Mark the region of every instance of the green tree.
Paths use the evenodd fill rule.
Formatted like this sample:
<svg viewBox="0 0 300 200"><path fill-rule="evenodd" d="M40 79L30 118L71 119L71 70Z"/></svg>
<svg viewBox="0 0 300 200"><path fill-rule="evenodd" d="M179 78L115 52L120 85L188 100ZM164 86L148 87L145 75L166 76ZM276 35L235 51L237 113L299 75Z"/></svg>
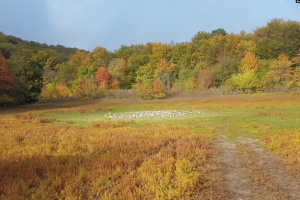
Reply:
<svg viewBox="0 0 300 200"><path fill-rule="evenodd" d="M130 86L132 86L135 82L136 84L137 76L137 72L141 66L143 66L148 65L148 64L150 60L150 55L146 54L133 54L128 60L127 68L126 73L127 78Z"/></svg>
<svg viewBox="0 0 300 200"><path fill-rule="evenodd" d="M10 62L11 69L12 69L15 75L17 80L17 84L19 85L19 89L16 97L18 102L27 102L25 103L37 101L43 85L42 73L42 69L40 68L36 65L32 65L31 58L30 56L12 56L9 62Z"/></svg>
<svg viewBox="0 0 300 200"><path fill-rule="evenodd" d="M227 34L225 30L222 28L220 28L212 31L212 35L221 35L225 36Z"/></svg>
<svg viewBox="0 0 300 200"><path fill-rule="evenodd" d="M101 47L97 46L98 47L95 47L93 51L91 56L93 61L93 65L97 68L103 67L107 68L108 65L112 58L112 54L108 51L107 50L105 47Z"/></svg>
<svg viewBox="0 0 300 200"><path fill-rule="evenodd" d="M81 80L84 79L88 78L92 76L94 76L95 72L96 74L97 68L95 66L91 65L86 65L84 66L80 66L78 69L77 75L77 79Z"/></svg>
<svg viewBox="0 0 300 200"><path fill-rule="evenodd" d="M240 59L241 58L232 56L230 53L226 52L222 52L222 53L217 56L218 63L211 68L211 71L213 75L213 80L212 85L218 87L222 85L234 74L238 72L238 68L240 61Z"/></svg>
<svg viewBox="0 0 300 200"><path fill-rule="evenodd" d="M296 21L290 21L292 20L285 21L281 19L276 18L267 23L267 26L259 28L254 31L255 39L256 37L257 55L262 59L272 59L277 57L280 53L284 53L290 56L294 55L300 47L300 23Z"/></svg>
<svg viewBox="0 0 300 200"><path fill-rule="evenodd" d="M78 69L76 65L75 65L71 62L64 62L66 63L59 64L56 66L58 79L63 82L67 84L67 86L72 88L76 87L76 81L78 77Z"/></svg>
<svg viewBox="0 0 300 200"><path fill-rule="evenodd" d="M137 82L134 86L134 87L136 90L136 95L138 98L145 99L151 99L152 87L153 81L154 80L148 77L144 76L140 78L139 78Z"/></svg>
<svg viewBox="0 0 300 200"><path fill-rule="evenodd" d="M40 50L36 53L32 55L30 59L31 65L35 65L37 68L47 70L53 70L55 65L57 64L56 56L56 52L54 50L50 49L44 49Z"/></svg>
<svg viewBox="0 0 300 200"><path fill-rule="evenodd" d="M191 90L194 88L194 84L191 78L192 77L194 76L194 71L190 69L186 68L183 68L179 70L178 77L175 81L175 85L177 88Z"/></svg>

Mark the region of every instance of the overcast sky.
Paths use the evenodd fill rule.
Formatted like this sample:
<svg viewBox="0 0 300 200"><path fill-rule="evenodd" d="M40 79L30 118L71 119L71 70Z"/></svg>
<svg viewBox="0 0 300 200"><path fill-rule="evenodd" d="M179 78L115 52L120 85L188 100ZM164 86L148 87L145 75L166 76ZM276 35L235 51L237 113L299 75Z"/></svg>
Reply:
<svg viewBox="0 0 300 200"><path fill-rule="evenodd" d="M121 45L142 44L159 41L165 43L190 41L193 36L199 31L205 31L209 32L219 28L223 28L229 33L233 32L238 34L242 29L247 32L251 32L257 27L266 25L267 22L274 18L280 18L300 21L300 3L296 4L296 0L249 0L245 1L241 0L0 0L0 31L8 35L12 35L26 40L55 45L59 44L69 47L75 47L91 51L97 46L105 47L111 51L119 49Z"/></svg>

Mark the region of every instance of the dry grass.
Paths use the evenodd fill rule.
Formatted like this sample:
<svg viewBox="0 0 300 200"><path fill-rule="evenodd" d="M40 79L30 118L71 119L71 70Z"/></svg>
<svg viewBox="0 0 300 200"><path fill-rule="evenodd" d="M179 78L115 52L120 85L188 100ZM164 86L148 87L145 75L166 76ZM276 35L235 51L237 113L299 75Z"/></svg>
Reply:
<svg viewBox="0 0 300 200"><path fill-rule="evenodd" d="M286 163L291 169L299 174L300 172L300 130L298 129L288 128L290 129L286 129L274 132L271 134L266 135L260 139L265 143L266 147L275 152L282 158L284 159Z"/></svg>
<svg viewBox="0 0 300 200"><path fill-rule="evenodd" d="M255 132L270 149L276 152L285 159L294 170L300 173L300 129L285 129L282 118L292 121L294 127L300 126L297 122L299 115L297 109L300 105L300 96L291 95L263 96L218 96L189 99L172 99L148 101L132 100L100 100L27 105L17 109L5 110L0 116L0 199L155 199L222 199L220 193L222 186L214 187L221 177L213 175L220 169L217 162L211 165L212 160L211 156L217 154L213 148L211 133L230 135ZM160 120L146 121L120 120L98 121L94 122L88 121L80 126L63 124L70 120L74 120L75 125L76 119L64 119L73 115L86 117L103 115L113 111L118 112L149 110L165 110L167 109L204 109L213 114L202 118L184 119L165 122L170 124L162 124ZM253 170L254 179L258 178L260 169L254 162L245 164L254 166ZM224 115L213 115L215 112L224 112ZM245 156L252 156L245 149ZM48 113L55 113L50 117L46 117ZM265 180L257 180L258 185ZM283 106L288 106L288 113ZM68 113L62 117L61 113ZM182 125L169 125L178 123Z"/></svg>
<svg viewBox="0 0 300 200"><path fill-rule="evenodd" d="M131 128L127 126L136 122L132 121L95 122L87 127L47 124L56 119L35 118L30 114L5 115L0 121L0 199L7 199L187 199L199 196L212 199L212 182L209 178L210 170L206 165L210 150L211 137L197 134L192 130L186 127L166 125L148 125L147 127Z"/></svg>

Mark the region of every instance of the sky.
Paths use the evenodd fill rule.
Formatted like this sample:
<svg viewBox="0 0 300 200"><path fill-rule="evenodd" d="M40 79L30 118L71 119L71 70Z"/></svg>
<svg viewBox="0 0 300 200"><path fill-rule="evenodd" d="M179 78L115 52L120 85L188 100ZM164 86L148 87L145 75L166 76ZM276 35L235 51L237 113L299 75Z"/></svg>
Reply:
<svg viewBox="0 0 300 200"><path fill-rule="evenodd" d="M249 33L258 27L265 26L271 19L278 18L282 18L285 20L295 20L300 22L300 3L296 3L296 0L218 0L0 0L0 32L9 35L19 37L25 40L43 43L50 45L60 45L92 51L97 46L104 47L113 52L121 47L121 45L142 44L149 42L175 43L191 41L191 39L197 32L202 31L210 32L219 28L224 28L227 33L239 33L243 30Z"/></svg>

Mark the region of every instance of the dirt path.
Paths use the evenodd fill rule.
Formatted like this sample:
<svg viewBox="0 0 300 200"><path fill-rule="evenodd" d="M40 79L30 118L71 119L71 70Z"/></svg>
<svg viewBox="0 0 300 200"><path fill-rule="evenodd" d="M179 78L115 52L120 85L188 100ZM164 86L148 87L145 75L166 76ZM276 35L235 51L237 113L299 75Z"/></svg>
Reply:
<svg viewBox="0 0 300 200"><path fill-rule="evenodd" d="M227 187L228 193L223 199L241 200L264 199L287 199L296 200L300 199L300 181L296 177L297 175L289 171L281 164L280 160L271 153L262 147L258 146L256 140L251 138L240 137L235 140L228 139L224 136L220 136L216 143L216 145L220 152L219 159L223 167L222 173L223 179L223 185Z"/></svg>
<svg viewBox="0 0 300 200"><path fill-rule="evenodd" d="M248 200L254 199L254 193L255 189L251 186L251 181L247 175L247 169L244 168L239 157L238 148L235 143L229 140L224 137L217 140L217 145L220 151L220 155L219 159L223 167L223 171L222 173L224 177L224 181L223 185L225 185L229 191L229 196L223 197L227 199L238 200L245 200L250 199Z"/></svg>

